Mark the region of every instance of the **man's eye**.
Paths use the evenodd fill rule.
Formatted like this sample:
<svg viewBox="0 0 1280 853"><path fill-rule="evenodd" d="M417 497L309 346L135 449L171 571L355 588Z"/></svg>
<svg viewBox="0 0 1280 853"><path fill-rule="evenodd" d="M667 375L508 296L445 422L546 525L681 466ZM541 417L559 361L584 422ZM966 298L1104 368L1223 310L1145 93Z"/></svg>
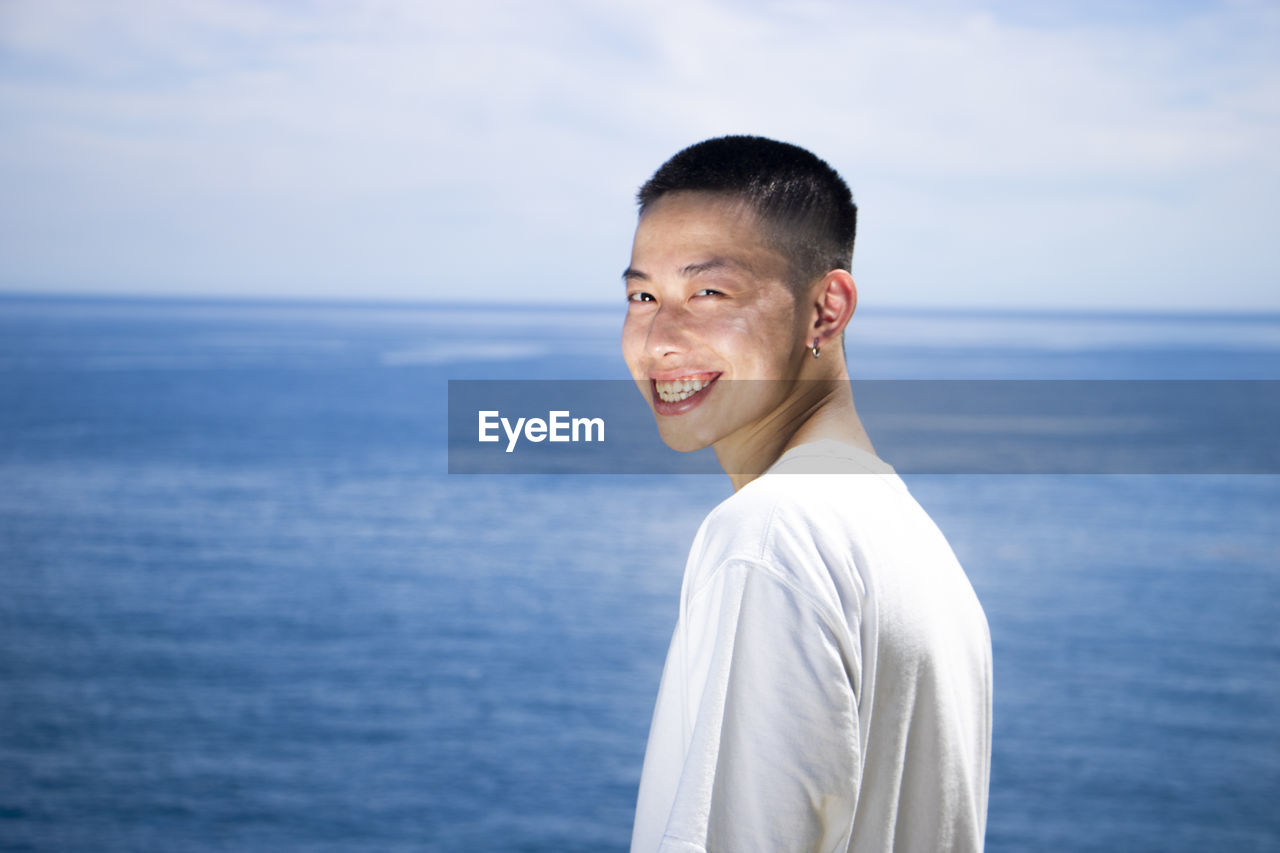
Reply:
<svg viewBox="0 0 1280 853"><path fill-rule="evenodd" d="M695 295L719 296L724 294L722 292L711 288L705 288L696 292Z"/></svg>
<svg viewBox="0 0 1280 853"><path fill-rule="evenodd" d="M629 293L627 298L629 302L650 302L655 301L653 296L646 292L634 292L630 294Z"/></svg>

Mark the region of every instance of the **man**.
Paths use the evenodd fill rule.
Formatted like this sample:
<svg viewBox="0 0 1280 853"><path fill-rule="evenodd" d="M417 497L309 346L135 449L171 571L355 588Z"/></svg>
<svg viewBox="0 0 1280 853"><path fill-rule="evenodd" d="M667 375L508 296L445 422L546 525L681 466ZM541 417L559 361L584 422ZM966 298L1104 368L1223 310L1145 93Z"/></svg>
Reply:
<svg viewBox="0 0 1280 853"><path fill-rule="evenodd" d="M972 588L943 537L889 466L878 459L857 415L844 361L842 336L857 303L850 272L857 212L846 184L826 163L802 148L757 137L726 137L692 145L665 163L639 191L640 216L625 280L629 307L621 342L629 369L652 409L665 442L682 452L711 445L736 491L704 520L688 558L676 626L659 689L642 773L632 851L978 850L984 841L990 748L991 652L986 620Z"/></svg>

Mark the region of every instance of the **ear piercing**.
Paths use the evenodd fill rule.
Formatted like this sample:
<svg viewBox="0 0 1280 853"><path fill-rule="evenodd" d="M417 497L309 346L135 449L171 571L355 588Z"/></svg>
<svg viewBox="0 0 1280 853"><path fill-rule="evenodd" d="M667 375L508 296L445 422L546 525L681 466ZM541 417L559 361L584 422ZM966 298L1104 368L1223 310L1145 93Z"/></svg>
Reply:
<svg viewBox="0 0 1280 853"><path fill-rule="evenodd" d="M818 338L815 338L812 345L812 353L814 358L818 358L820 354L819 349Z"/></svg>

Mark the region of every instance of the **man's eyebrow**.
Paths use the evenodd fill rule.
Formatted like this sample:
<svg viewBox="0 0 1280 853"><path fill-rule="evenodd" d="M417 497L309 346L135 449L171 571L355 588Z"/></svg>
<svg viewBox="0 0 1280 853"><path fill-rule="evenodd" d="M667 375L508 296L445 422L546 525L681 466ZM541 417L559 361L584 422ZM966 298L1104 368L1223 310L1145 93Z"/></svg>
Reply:
<svg viewBox="0 0 1280 853"><path fill-rule="evenodd" d="M750 265L729 257L714 257L705 261L689 264L681 268L681 276L691 278L703 273L724 269L736 269L748 272L754 271ZM629 266L622 274L623 281L650 281L650 276L646 273Z"/></svg>
<svg viewBox="0 0 1280 853"><path fill-rule="evenodd" d="M686 265L682 270L682 274L686 277L692 277L702 273L716 270L724 268L737 268L741 269L746 268L741 263L729 258L720 257L716 257L703 262Z"/></svg>

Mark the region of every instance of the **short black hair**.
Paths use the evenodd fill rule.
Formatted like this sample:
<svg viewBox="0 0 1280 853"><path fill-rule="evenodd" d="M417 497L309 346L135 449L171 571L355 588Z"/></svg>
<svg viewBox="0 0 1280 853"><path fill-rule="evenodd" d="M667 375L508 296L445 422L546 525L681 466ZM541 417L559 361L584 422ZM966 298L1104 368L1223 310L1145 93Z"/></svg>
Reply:
<svg viewBox="0 0 1280 853"><path fill-rule="evenodd" d="M636 194L641 216L664 194L682 191L701 191L737 197L749 204L771 237L776 249L787 258L794 286L801 286L833 269L850 269L856 230L857 209L848 185L828 163L802 147L758 136L734 135L704 140L680 151L661 166Z"/></svg>

